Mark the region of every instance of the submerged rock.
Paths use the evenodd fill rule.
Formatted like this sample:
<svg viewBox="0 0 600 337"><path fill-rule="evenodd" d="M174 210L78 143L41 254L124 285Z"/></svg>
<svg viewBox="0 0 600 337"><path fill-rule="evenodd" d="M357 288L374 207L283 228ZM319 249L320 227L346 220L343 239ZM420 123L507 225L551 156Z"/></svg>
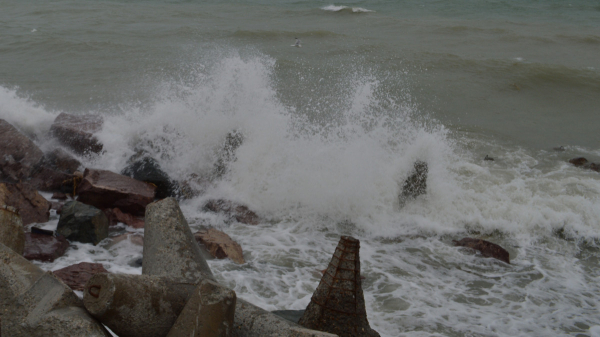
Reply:
<svg viewBox="0 0 600 337"><path fill-rule="evenodd" d="M0 297L1 331L4 336L19 337L73 336L108 337L111 336L103 327L82 308L82 302L73 291L50 272L45 272L4 245L0 244Z"/></svg>
<svg viewBox="0 0 600 337"><path fill-rule="evenodd" d="M360 243L357 239L347 236L342 236L340 240L330 263L299 323L301 325L311 329L333 333L341 337L370 336L368 337L380 336L376 331L371 329L367 317L360 275L360 262L359 255Z"/></svg>
<svg viewBox="0 0 600 337"><path fill-rule="evenodd" d="M77 188L78 200L83 203L94 206L100 209L113 208L118 208L123 212L138 216L143 216L147 205L154 200L155 191L156 187L146 183L118 174L106 170L86 169L83 175L83 179Z"/></svg>
<svg viewBox="0 0 600 337"><path fill-rule="evenodd" d="M95 207L76 201L68 201L63 207L57 227L57 233L66 237L68 240L97 245L99 242L108 237L108 228L109 226L108 219L104 213Z"/></svg>
<svg viewBox="0 0 600 337"><path fill-rule="evenodd" d="M70 244L64 236L60 235L56 236L36 233L25 233L25 246L23 256L28 260L35 260L45 262L52 262L56 259L64 255Z"/></svg>
<svg viewBox="0 0 600 337"><path fill-rule="evenodd" d="M6 180L16 182L30 177L35 165L39 163L43 156L43 152L26 136L21 133L13 126L4 120L0 118L0 180Z"/></svg>
<svg viewBox="0 0 600 337"><path fill-rule="evenodd" d="M227 174L229 164L233 162L237 159L235 153L238 148L242 145L244 138L243 134L236 130L235 130L227 134L225 141L221 150L216 164L215 165L214 174L216 178L221 178L226 172Z"/></svg>
<svg viewBox="0 0 600 337"><path fill-rule="evenodd" d="M194 236L199 243L204 245L212 256L219 259L229 258L237 264L241 264L245 263L241 246L236 242L231 239L228 235L221 231L212 228L207 230L201 230L195 233Z"/></svg>
<svg viewBox="0 0 600 337"><path fill-rule="evenodd" d="M510 264L509 253L505 249L498 245L485 240L480 239L468 238L464 238L459 241L453 240L454 244L457 246L461 246L471 248L477 250L481 252L482 256L487 257L491 257Z"/></svg>
<svg viewBox="0 0 600 337"><path fill-rule="evenodd" d="M100 153L104 147L93 134L101 130L103 123L102 117L95 115L75 115L60 113L56 118L50 129L51 134L59 140L64 145L81 155L93 153Z"/></svg>
<svg viewBox="0 0 600 337"><path fill-rule="evenodd" d="M167 173L163 171L157 161L150 157L144 157L127 166L121 173L134 179L152 184L156 186L156 198L161 199L168 197L178 197L178 185L176 181L171 180Z"/></svg>
<svg viewBox="0 0 600 337"><path fill-rule="evenodd" d="M414 170L412 174L406 179L402 188L402 191L399 197L400 206L403 206L409 199L413 199L421 195L426 193L427 185L428 166L426 162L416 161L414 164Z"/></svg>
<svg viewBox="0 0 600 337"><path fill-rule="evenodd" d="M76 264L51 272L56 276L72 289L75 290L84 291L85 285L92 276L99 273L107 273L108 271L104 268L102 264L96 263L81 262L81 263Z"/></svg>
<svg viewBox="0 0 600 337"><path fill-rule="evenodd" d="M236 204L228 200L219 199L217 200L209 200L205 205L203 209L207 211L224 214L233 219L241 223L253 225L259 224L260 220L259 216L254 212L250 210L247 206Z"/></svg>
<svg viewBox="0 0 600 337"><path fill-rule="evenodd" d="M27 225L33 223L46 223L49 219L49 211L51 207L51 203L38 193L38 191L30 185L25 183L0 183L0 205L4 204L15 208L18 210L24 225Z"/></svg>
<svg viewBox="0 0 600 337"><path fill-rule="evenodd" d="M25 234L22 221L17 211L14 207L4 205L0 205L0 242L20 255L23 255L25 244Z"/></svg>

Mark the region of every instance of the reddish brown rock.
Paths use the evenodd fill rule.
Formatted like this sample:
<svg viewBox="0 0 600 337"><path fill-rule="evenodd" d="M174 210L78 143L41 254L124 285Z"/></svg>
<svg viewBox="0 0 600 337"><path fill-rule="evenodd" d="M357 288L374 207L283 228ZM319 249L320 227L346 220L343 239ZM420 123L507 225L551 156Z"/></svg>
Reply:
<svg viewBox="0 0 600 337"><path fill-rule="evenodd" d="M232 202L227 200L220 199L218 200L211 200L206 203L204 207L204 211L209 211L217 213L222 213L235 220L241 223L253 225L257 225L260 221L259 216L254 212L250 210L247 206L236 204Z"/></svg>
<svg viewBox="0 0 600 337"><path fill-rule="evenodd" d="M78 264L73 265L51 272L60 279L73 290L83 291L88 280L94 275L98 273L107 273L108 271L104 268L102 264L94 263L83 262Z"/></svg>
<svg viewBox="0 0 600 337"><path fill-rule="evenodd" d="M32 172L31 179L27 182L38 190L49 192L61 191L64 183L73 177L72 175L43 166L39 166Z"/></svg>
<svg viewBox="0 0 600 337"><path fill-rule="evenodd" d="M46 154L45 155L45 162L52 168L65 173L72 174L80 168L82 164L76 159L64 150L60 148L57 148L52 151Z"/></svg>
<svg viewBox="0 0 600 337"><path fill-rule="evenodd" d="M54 192L51 198L53 199L60 200L65 200L67 199L67 195L65 193L59 192Z"/></svg>
<svg viewBox="0 0 600 337"><path fill-rule="evenodd" d="M43 223L49 221L49 211L52 204L39 194L35 188L28 184L22 183L0 183L0 204L3 204L14 207L18 210L23 222L23 225L27 225L33 223Z"/></svg>
<svg viewBox="0 0 600 337"><path fill-rule="evenodd" d="M118 174L106 170L86 169L82 180L77 189L78 201L94 206L100 209L113 208L118 208L122 211L137 216L144 216L145 206L153 201L156 187L152 185Z"/></svg>
<svg viewBox="0 0 600 337"><path fill-rule="evenodd" d="M116 225L119 222L123 223L134 228L144 228L145 223L144 220L138 217L135 217L129 214L123 213L118 207L113 209L105 209L104 212L107 216L109 220L109 224L112 226Z"/></svg>
<svg viewBox="0 0 600 337"><path fill-rule="evenodd" d="M380 336L375 330L371 329L367 317L360 274L360 260L359 255L360 243L357 239L347 236L342 236L335 251L328 267L312 297L310 302L298 324L308 328L335 334L341 337L376 337Z"/></svg>
<svg viewBox="0 0 600 337"><path fill-rule="evenodd" d="M35 165L42 159L43 155L42 151L26 136L21 133L13 126L4 120L0 119L0 179L2 179L15 182L29 177Z"/></svg>
<svg viewBox="0 0 600 337"><path fill-rule="evenodd" d="M453 240L456 246L461 246L471 248L477 250L481 252L482 256L487 257L491 257L510 264L509 253L505 249L498 245L481 239L468 238L464 238L459 241Z"/></svg>
<svg viewBox="0 0 600 337"><path fill-rule="evenodd" d="M55 120L50 129L52 135L58 139L63 144L79 154L100 153L104 147L93 134L101 130L103 124L103 120L100 116L94 115L73 115L61 113Z"/></svg>
<svg viewBox="0 0 600 337"><path fill-rule="evenodd" d="M117 236L111 238L112 242L107 246L107 248L112 246L120 242L127 240L133 244L135 245L142 246L144 245L144 238L141 234L128 232L124 234Z"/></svg>
<svg viewBox="0 0 600 337"><path fill-rule="evenodd" d="M586 165L588 162L588 160L586 158L582 157L576 157L578 158L574 158L570 160L569 159L569 163L573 164L574 166L579 167Z"/></svg>
<svg viewBox="0 0 600 337"><path fill-rule="evenodd" d="M64 205L64 203L62 202L51 201L51 209L52 209L56 211L56 214L60 215L63 207Z"/></svg>
<svg viewBox="0 0 600 337"><path fill-rule="evenodd" d="M52 262L57 258L63 256L69 246L69 242L62 236L57 236L29 233L25 233L25 247L23 255L27 260L36 260L46 262Z"/></svg>
<svg viewBox="0 0 600 337"><path fill-rule="evenodd" d="M196 240L196 241L204 245L212 256L220 259L229 258L236 263L241 264L245 263L241 246L236 242L231 239L228 235L221 231L214 229L210 229L206 230L201 230L193 234Z"/></svg>

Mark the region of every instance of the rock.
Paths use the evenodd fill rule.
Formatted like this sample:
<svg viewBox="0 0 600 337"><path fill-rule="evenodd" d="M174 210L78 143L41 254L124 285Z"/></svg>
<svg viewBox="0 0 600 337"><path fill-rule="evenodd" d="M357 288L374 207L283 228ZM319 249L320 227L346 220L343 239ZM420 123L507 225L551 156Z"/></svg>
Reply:
<svg viewBox="0 0 600 337"><path fill-rule="evenodd" d="M12 182L16 182L29 177L35 165L42 159L43 155L42 151L26 136L21 133L13 126L4 120L0 118L0 180L7 180Z"/></svg>
<svg viewBox="0 0 600 337"><path fill-rule="evenodd" d="M412 174L406 179L402 189L402 192L399 196L400 205L403 206L409 199L413 199L417 197L422 194L426 193L427 184L426 184L428 172L428 167L427 163L421 161L417 161L414 165L414 170Z"/></svg>
<svg viewBox="0 0 600 337"><path fill-rule="evenodd" d="M51 272L56 276L72 289L82 291L84 290L85 285L92 276L99 273L108 273L108 271L104 268L102 264L96 263L81 262L81 263L70 266Z"/></svg>
<svg viewBox="0 0 600 337"><path fill-rule="evenodd" d="M558 147L554 147L553 150L559 152L564 152L566 150L564 146L560 146Z"/></svg>
<svg viewBox="0 0 600 337"><path fill-rule="evenodd" d="M110 335L105 329L82 308L82 302L73 291L50 272L46 273L36 266L5 246L0 244L0 297L1 330L3 335L14 337L78 336L101 337L99 336L109 337Z"/></svg>
<svg viewBox="0 0 600 337"><path fill-rule="evenodd" d="M236 130L235 130L227 134L225 141L219 155L214 171L214 176L218 178L222 177L228 170L228 165L236 160L235 152L239 147L243 143L244 137L242 133Z"/></svg>
<svg viewBox="0 0 600 337"><path fill-rule="evenodd" d="M278 316L286 319L291 322L298 323L298 322L302 316L304 314L305 310L276 310L270 312Z"/></svg>
<svg viewBox="0 0 600 337"><path fill-rule="evenodd" d="M160 167L157 161L150 157L144 157L127 166L121 173L134 179L152 184L156 186L156 198L161 199L168 197L178 197L178 185L176 181L171 180L167 174Z"/></svg>
<svg viewBox="0 0 600 337"><path fill-rule="evenodd" d="M222 213L226 215L230 218L235 218L235 220L241 223L253 225L257 225L260 221L260 219L256 213L250 210L247 206L236 204L227 200L220 199L216 200L210 200L206 203L204 207L204 211L208 211L218 213Z"/></svg>
<svg viewBox="0 0 600 337"><path fill-rule="evenodd" d="M25 233L21 218L14 207L4 205L0 205L0 242L20 255L23 255L25 244Z"/></svg>
<svg viewBox="0 0 600 337"><path fill-rule="evenodd" d="M56 259L64 255L70 244L64 236L56 236L32 233L25 233L25 246L23 256L28 260L35 260L45 262L52 262Z"/></svg>
<svg viewBox="0 0 600 337"><path fill-rule="evenodd" d="M324 332L306 329L290 321L279 316L264 310L250 303L238 298L236 304L234 323L234 327L232 337L262 337L266 336L273 337L336 337L337 335Z"/></svg>
<svg viewBox="0 0 600 337"><path fill-rule="evenodd" d="M144 220L122 212L119 208L112 209L105 209L104 212L108 218L110 226L117 224L118 222L123 223L134 228L144 228L145 224Z"/></svg>
<svg viewBox="0 0 600 337"><path fill-rule="evenodd" d="M74 177L72 175L46 167L42 166L38 166L32 173L32 178L27 182L36 189L39 190L49 192L61 191L63 188L63 184Z"/></svg>
<svg viewBox="0 0 600 337"><path fill-rule="evenodd" d="M588 160L586 158L582 157L578 157L576 158L570 159L569 162L570 163L577 167L581 167L587 164L588 162Z"/></svg>
<svg viewBox="0 0 600 337"><path fill-rule="evenodd" d="M55 192L51 197L51 199L61 200L65 200L67 199L67 195L65 193L59 192Z"/></svg>
<svg viewBox="0 0 600 337"><path fill-rule="evenodd" d="M376 331L371 329L367 317L360 275L360 262L359 255L360 243L357 239L347 236L342 236L334 253L326 272L318 285L304 314L298 323L303 326L312 329L336 334L341 337L374 336L380 336Z"/></svg>
<svg viewBox="0 0 600 337"><path fill-rule="evenodd" d="M453 241L456 246L461 246L471 248L477 250L481 252L482 256L495 258L508 264L510 264L508 251L507 251L500 246L496 244L480 239L468 238L464 238L459 241L453 240Z"/></svg>
<svg viewBox="0 0 600 337"><path fill-rule="evenodd" d="M494 158L490 157L487 155L486 155L484 159L486 161L494 161Z"/></svg>
<svg viewBox="0 0 600 337"><path fill-rule="evenodd" d="M9 183L0 183L0 205L3 204L14 207L18 210L23 222L23 225L27 225L33 223L46 223L49 219L49 211L51 207L51 203L38 193L31 185L24 183L17 183L13 184Z"/></svg>
<svg viewBox="0 0 600 337"><path fill-rule="evenodd" d="M146 224L144 233L143 262L142 274L146 275L175 277L196 284L203 279L214 279L213 275L201 252L181 211L176 200L172 198L167 198L148 205L145 220Z"/></svg>
<svg viewBox="0 0 600 337"><path fill-rule="evenodd" d="M138 216L144 215L146 205L153 201L156 187L151 185L128 177L104 170L85 169L83 179L77 188L78 200L86 204L94 206L101 209L110 208L118 208L123 212Z"/></svg>
<svg viewBox="0 0 600 337"><path fill-rule="evenodd" d="M60 215L62 211L63 206L64 208L64 204L65 203L61 202L50 201L51 205L51 209L56 211L56 214Z"/></svg>
<svg viewBox="0 0 600 337"><path fill-rule="evenodd" d="M245 263L243 256L243 252L241 247L238 243L234 241L225 233L215 229L210 229L206 230L201 230L193 234L197 242L204 245L212 256L219 259L229 258L236 263L241 264Z"/></svg>
<svg viewBox="0 0 600 337"><path fill-rule="evenodd" d="M103 124L103 120L100 116L94 115L73 115L61 113L55 120L50 129L51 134L59 140L64 145L81 155L93 153L100 153L104 147L93 134L101 130Z"/></svg>
<svg viewBox="0 0 600 337"><path fill-rule="evenodd" d="M95 207L87 205L77 201L68 201L63 207L57 227L57 233L65 236L68 240L97 245L99 242L108 237L108 228L109 226L108 219L104 213Z"/></svg>
<svg viewBox="0 0 600 337"><path fill-rule="evenodd" d="M52 151L46 154L45 155L45 161L49 167L65 173L72 174L77 171L82 165L80 161L76 159L64 150L60 148L57 148Z"/></svg>
<svg viewBox="0 0 600 337"><path fill-rule="evenodd" d="M234 291L222 286L211 280L203 280L196 288L172 327L166 337L177 337L181 336L198 337L228 337L232 335L235 307L236 299L236 295Z"/></svg>
<svg viewBox="0 0 600 337"><path fill-rule="evenodd" d="M119 235L111 238L112 242L106 247L107 249L115 245L120 242L124 241L128 241L135 245L142 246L143 246L144 242L144 238L141 234L137 233L124 233L126 234Z"/></svg>
<svg viewBox="0 0 600 337"><path fill-rule="evenodd" d="M589 165L589 169L594 170L592 171L600 172L600 164L598 163L592 163Z"/></svg>
<svg viewBox="0 0 600 337"><path fill-rule="evenodd" d="M119 336L138 337L161 337L166 336L197 286L192 283L182 282L173 278L142 275L120 275L105 273L100 273L92 276L85 286L83 300L86 309L95 317Z"/></svg>

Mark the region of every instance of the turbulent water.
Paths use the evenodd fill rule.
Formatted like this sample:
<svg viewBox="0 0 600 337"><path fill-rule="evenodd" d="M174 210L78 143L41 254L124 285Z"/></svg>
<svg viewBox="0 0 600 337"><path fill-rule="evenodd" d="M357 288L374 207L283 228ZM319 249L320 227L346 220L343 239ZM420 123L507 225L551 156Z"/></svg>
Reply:
<svg viewBox="0 0 600 337"><path fill-rule="evenodd" d="M175 180L210 175L227 134L236 129L245 136L226 175L202 186L204 194L180 203L192 229L209 226L223 230L242 245L247 263L238 266L229 260L208 261L218 279L235 290L238 296L269 310L306 308L341 234L359 238L364 291L370 325L383 336L600 336L600 173L573 167L566 161L579 155L600 162L600 3L591 0L367 1L328 2L316 1L22 1L0 1L0 116L33 138L45 150L58 145L46 135L53 120L60 112L103 115L106 123L98 137L107 149L103 155L80 158L85 166L120 171L136 151L147 150ZM142 273L134 262L142 256L142 248L128 241L112 244L109 239L97 246L75 243L64 258L40 265L49 271L82 261L103 263L111 272ZM259 226L244 225L201 210L210 198L226 198L249 206L264 219ZM483 238L504 246L511 254L510 265L453 246L452 240L468 236ZM416 160L429 163L427 193L399 207L398 195ZM41 227L55 228L57 216ZM292 49L296 37L303 47Z"/></svg>

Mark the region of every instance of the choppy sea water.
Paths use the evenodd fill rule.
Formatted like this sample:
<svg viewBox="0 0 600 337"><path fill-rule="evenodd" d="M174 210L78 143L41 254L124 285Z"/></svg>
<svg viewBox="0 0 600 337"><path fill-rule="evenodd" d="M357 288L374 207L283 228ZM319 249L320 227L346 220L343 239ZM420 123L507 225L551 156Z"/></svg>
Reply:
<svg viewBox="0 0 600 337"><path fill-rule="evenodd" d="M210 175L227 133L238 129L245 137L226 176L202 186L203 194L180 204L193 230L207 225L223 230L242 245L247 263L239 266L228 260L208 261L217 278L242 297L268 310L305 308L342 234L360 239L363 286L370 325L384 336L595 336L599 334L600 264L600 174L573 167L565 161L578 155L600 162L600 58L600 8L595 1L462 1L457 3L362 1L331 3L316 1L193 2L81 1L32 2L7 1L0 4L0 117L19 127L46 150L58 145L46 136L52 121L60 112L102 114L106 122L99 136L107 152L101 156L80 158L85 166L120 171L138 149L149 151L173 179ZM128 241L113 244L108 240L97 246L75 244L63 258L40 266L51 271L82 261L103 263L111 272L142 273L135 263L143 249ZM258 226L243 225L201 210L205 200L221 197L248 205L265 220ZM400 207L397 196L416 159L429 163L428 193ZM452 240L467 236L484 238L504 246L512 254L510 265L452 246ZM296 37L302 40L302 48L291 48ZM54 228L57 217L41 227ZM483 160L486 154L496 159L492 162Z"/></svg>

